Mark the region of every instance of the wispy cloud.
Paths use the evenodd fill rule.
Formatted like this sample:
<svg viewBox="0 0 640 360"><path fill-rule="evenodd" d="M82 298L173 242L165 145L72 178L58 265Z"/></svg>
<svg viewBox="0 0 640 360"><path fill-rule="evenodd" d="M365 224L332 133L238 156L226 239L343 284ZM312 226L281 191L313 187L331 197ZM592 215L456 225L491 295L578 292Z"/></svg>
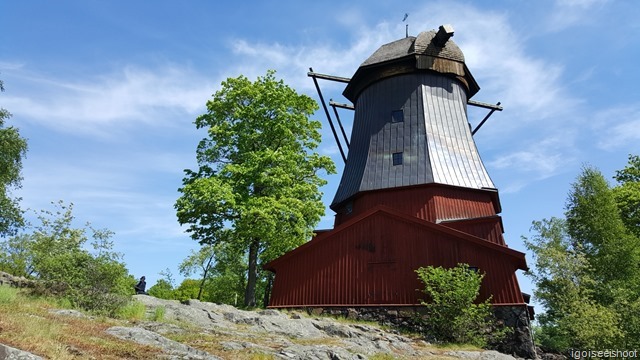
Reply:
<svg viewBox="0 0 640 360"><path fill-rule="evenodd" d="M578 102L561 84L562 66L526 54L523 44L523 35L515 32L508 20L506 14L480 10L470 6L453 2L445 4L427 5L411 11L412 22L419 24L429 24L432 29L443 23L452 23L457 31L454 40L459 44L466 56L468 65L478 79L483 90L479 96L497 98L510 107L528 114L535 114L536 120L559 111L567 111ZM309 65L322 72L336 75L351 76L358 66L380 46L398 38L398 34L404 34L404 24L399 22L395 26L384 21L372 27L357 25L347 37L354 40L346 47L330 44L283 45L279 43L257 43L242 39L233 40L232 49L235 54L246 59L238 66L246 72L248 64L260 74L268 67L281 69L282 76L291 79L296 88L312 88L312 82L305 77ZM414 31L430 30L421 28Z"/></svg>
<svg viewBox="0 0 640 360"><path fill-rule="evenodd" d="M307 91L313 89L313 83L306 75L310 67L319 72L346 77L350 77L358 67L376 48L392 39L387 24L380 24L375 31L371 29L360 29L354 37L356 41L346 46L330 43L324 43L297 45L285 45L278 43L256 43L243 39L236 39L231 44L231 48L234 54L240 58L246 59L236 66L235 70L251 78L262 74L268 69L278 69L279 76L283 77L289 84L297 89ZM323 87L331 88L344 87L344 85L327 82Z"/></svg>
<svg viewBox="0 0 640 360"><path fill-rule="evenodd" d="M636 106L622 106L604 110L597 113L594 117L592 129L597 139L597 143L600 148L606 150L613 150L623 148L629 148L633 145L640 150L640 137L640 109Z"/></svg>
<svg viewBox="0 0 640 360"><path fill-rule="evenodd" d="M138 124L152 124L156 126L169 126L176 115L188 114L192 115L202 110L207 99L212 92L213 86L210 82L203 80L203 76L185 68L173 65L169 65L156 69L141 68L136 66L128 66L109 74L91 75L81 80L70 80L42 75L21 67L21 71L13 72L12 76L21 77L27 88L10 92L3 100L15 116L23 120L39 124L58 131L106 136L114 132L118 133L118 127L126 128Z"/></svg>
<svg viewBox="0 0 640 360"><path fill-rule="evenodd" d="M595 21L593 14L611 1L609 0L556 0L552 8L549 12L550 16L547 18L547 22L545 28L550 31L558 31L576 25Z"/></svg>
<svg viewBox="0 0 640 360"><path fill-rule="evenodd" d="M29 189L28 196L24 196L23 204L24 208L39 209L48 201L62 200L76 204L77 213L92 214L93 218L85 218L80 220L90 222L97 227L103 227L105 223L118 224L109 228L119 236L134 237L161 242L177 238L188 238L177 223L174 212L170 210L178 196L181 175L176 174L177 168L167 169L165 165L143 160L145 156L131 155L139 159L129 162L108 162L103 159L99 165L91 163L91 158L77 159L75 163L61 164L43 158L30 160L25 169L24 187ZM153 181L160 178L169 188L152 193L148 191Z"/></svg>

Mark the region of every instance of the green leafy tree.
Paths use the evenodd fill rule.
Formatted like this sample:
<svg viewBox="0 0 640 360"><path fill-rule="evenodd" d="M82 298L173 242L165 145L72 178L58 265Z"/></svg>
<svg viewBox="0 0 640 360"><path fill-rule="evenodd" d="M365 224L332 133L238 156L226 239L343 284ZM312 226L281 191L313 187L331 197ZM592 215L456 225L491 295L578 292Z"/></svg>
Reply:
<svg viewBox="0 0 640 360"><path fill-rule="evenodd" d="M209 301L229 304L237 306L239 300L241 303L243 299L242 295L246 286L247 261L242 251L238 251L232 242L225 244L219 244L215 246L216 250L216 263L211 274L211 279L207 287L210 295ZM256 294L264 294L264 281L258 281Z"/></svg>
<svg viewBox="0 0 640 360"><path fill-rule="evenodd" d="M33 232L19 235L2 243L2 248L8 250L10 254L21 261L11 264L15 273L24 275L40 280L35 292L42 294L60 295L68 299L73 305L100 313L113 314L118 308L126 303L135 283L121 259L122 255L112 250L113 244L110 239L113 234L110 230L93 229L88 223L85 227L76 228L73 224L72 204L66 205L62 202L57 202L55 212L42 210L38 216L40 224L33 228ZM0 258L0 265L5 269L8 265L5 261L13 258ZM86 248L90 246L92 251Z"/></svg>
<svg viewBox="0 0 640 360"><path fill-rule="evenodd" d="M536 286L535 295L542 303L546 311L538 317L541 325L539 339L543 345L551 349L563 351L573 348L633 347L640 345L640 321L633 312L640 308L640 240L634 233L631 224L623 219L619 198L598 170L586 166L572 185L565 208L565 220L554 218L533 223L531 239L524 238L526 246L534 255L536 271L529 272ZM622 182L632 182L629 177L624 177L624 172L617 172Z"/></svg>
<svg viewBox="0 0 640 360"><path fill-rule="evenodd" d="M19 188L21 184L22 159L26 156L27 146L27 140L21 137L17 128L10 126L5 128L5 121L12 116L5 108L0 108L0 237L4 237L15 235L19 229L24 225L23 213L19 206L20 198L12 197L11 190ZM4 91L3 83L0 79L0 91Z"/></svg>
<svg viewBox="0 0 640 360"><path fill-rule="evenodd" d="M31 249L32 241L32 237L27 234L20 234L6 239L0 243L0 270L15 276L30 277L33 273L34 270L33 265L33 253Z"/></svg>
<svg viewBox="0 0 640 360"><path fill-rule="evenodd" d="M247 257L246 282L244 297L244 306L257 306L256 293L259 283L259 264L271 260L311 238L313 229L325 211L319 188L327 182L318 175L321 170L331 174L336 171L331 160L314 152L320 141L320 123L309 119L318 106L311 98L299 94L276 78L272 70L252 83L244 76L227 79L207 104L207 113L197 118L195 122L197 129L207 129L208 136L200 141L197 150L198 171L187 170L180 196L175 205L179 222L190 225L187 230L200 244L232 243Z"/></svg>
<svg viewBox="0 0 640 360"><path fill-rule="evenodd" d="M182 275L189 276L196 272L200 272L201 280L198 293L196 299L201 300L202 293L206 282L209 278L212 269L215 264L215 250L213 245L203 245L198 252L192 250L191 254L179 265L179 270Z"/></svg>
<svg viewBox="0 0 640 360"><path fill-rule="evenodd" d="M622 334L618 326L619 319L615 313L593 300L597 281L593 277L593 270L581 244L573 240L568 234L565 219L553 218L534 222L532 226L533 237L524 239L527 247L533 254L536 270L528 273L536 285L534 294L547 311L537 316L541 327L537 341L546 348L561 351L565 351L571 348L603 348L617 343Z"/></svg>
<svg viewBox="0 0 640 360"><path fill-rule="evenodd" d="M185 301L191 299L196 299L201 290L200 288L201 280L197 279L184 279L180 285L173 291L174 298L181 301ZM206 298L210 295L205 291L202 296Z"/></svg>
<svg viewBox="0 0 640 360"><path fill-rule="evenodd" d="M627 165L624 169L617 171L614 179L619 183L613 190L617 205L620 210L621 217L627 228L634 233L636 237L640 237L640 156L636 155L629 155L629 160Z"/></svg>
<svg viewBox="0 0 640 360"><path fill-rule="evenodd" d="M599 297L598 301L602 303L611 302L617 288L626 286L629 282L634 282L638 271L637 267L639 258L638 240L624 224L612 190L601 172L591 167L585 167L573 185L567 201L565 214L566 218L567 233L575 242L581 246L581 250L592 268L592 276L595 281L594 296Z"/></svg>
<svg viewBox="0 0 640 360"><path fill-rule="evenodd" d="M171 283L164 279L160 279L148 290L148 294L154 297L162 299L175 299L174 295L174 291L173 287Z"/></svg>
<svg viewBox="0 0 640 360"><path fill-rule="evenodd" d="M232 242L220 242L214 245L204 244L199 251L192 251L191 255L184 260L179 266L180 273L186 277L197 273L202 277L197 299L203 299L207 301L237 305L238 295L243 293L246 282L244 275L246 272L247 266L244 260L243 252L236 248ZM203 291L208 294L209 298L202 298ZM256 293L261 293L259 288Z"/></svg>
<svg viewBox="0 0 640 360"><path fill-rule="evenodd" d="M438 342L472 344L482 347L486 346L492 334L486 330L495 326L489 298L481 303L476 304L475 302L479 294L481 283L484 275L471 270L467 264L459 264L458 266L448 269L430 266L416 270L419 278L424 284L423 291L427 298L422 304L427 308L427 315L424 321L429 334L435 337Z"/></svg>

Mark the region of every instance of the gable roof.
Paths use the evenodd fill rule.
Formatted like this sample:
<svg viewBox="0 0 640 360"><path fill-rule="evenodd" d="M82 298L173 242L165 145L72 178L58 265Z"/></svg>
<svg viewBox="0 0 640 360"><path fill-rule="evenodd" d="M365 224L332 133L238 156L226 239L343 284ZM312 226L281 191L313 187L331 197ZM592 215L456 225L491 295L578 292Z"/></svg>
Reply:
<svg viewBox="0 0 640 360"><path fill-rule="evenodd" d="M413 225L427 228L430 230L442 233L456 238L471 244L485 248L491 251L505 255L513 259L517 265L519 269L528 270L524 253L496 244L475 236L438 224L427 221L408 215L402 213L392 208L382 205L378 205L367 211L340 225L331 231L321 233L308 242L286 253L280 257L262 266L265 270L274 271L276 266L280 263L288 259L314 247L322 245L323 241L374 215L381 214Z"/></svg>

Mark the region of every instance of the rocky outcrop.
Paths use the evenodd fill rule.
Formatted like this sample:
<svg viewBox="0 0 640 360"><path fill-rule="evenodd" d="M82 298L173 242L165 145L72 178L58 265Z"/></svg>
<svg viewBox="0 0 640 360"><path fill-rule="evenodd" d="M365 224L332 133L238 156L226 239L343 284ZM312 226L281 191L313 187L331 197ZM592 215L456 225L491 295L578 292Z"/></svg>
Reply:
<svg viewBox="0 0 640 360"><path fill-rule="evenodd" d="M154 346L162 349L165 354L167 359L202 360L219 360L219 358L202 351L169 339L152 331L136 327L124 327L116 326L106 330L109 334L125 340L133 341L140 344Z"/></svg>
<svg viewBox="0 0 640 360"><path fill-rule="evenodd" d="M14 276L8 273L0 271L0 285L6 285L19 288L31 288L35 286L36 282L37 281L29 279L22 277Z"/></svg>
<svg viewBox="0 0 640 360"><path fill-rule="evenodd" d="M270 355L278 359L325 359L329 360L352 359L366 359L375 354L386 353L410 359L420 359L434 357L433 349L426 342L401 335L395 331L385 331L376 326L363 323L344 323L328 317L313 317L297 311L287 312L269 309L260 311L248 311L240 310L228 305L222 305L191 300L183 304L177 301L164 300L144 295L137 295L133 298L145 304L149 317L161 306L164 310L165 322L141 322L137 326L156 334L167 334L185 331L172 324L183 322L197 327L202 331L214 333L231 340L220 340L220 346L231 353L235 351L256 351ZM439 354L453 358L506 360L515 358L493 351L459 351Z"/></svg>
<svg viewBox="0 0 640 360"><path fill-rule="evenodd" d="M275 310L249 311L240 310L228 305L221 305L191 300L184 304L174 301L163 300L148 296L136 295L136 299L145 304L150 316L157 307L164 307L165 319L169 322L185 322L205 330L217 332L234 338L234 340L221 343L224 348L230 350L251 349L270 354L281 359L365 359L376 353L395 353L411 356L418 356L421 350L412 346L413 341L406 337L390 332L386 332L374 326L362 324L343 324L329 318L317 318L307 317L298 312L287 313ZM178 331L172 326L164 326L156 322L143 322L138 326L160 333L168 333ZM253 340L259 338L272 346L266 346ZM322 342L336 345L323 345ZM318 344L303 344L309 342Z"/></svg>
<svg viewBox="0 0 640 360"><path fill-rule="evenodd" d="M422 318L427 316L425 307L415 306L392 307L386 306L350 307L316 307L301 309L312 315L320 316L321 315L343 317L354 320L361 320L377 322L382 325L409 330L419 333L425 331ZM512 354L517 357L524 358L537 358L536 352L533 341L527 307L518 305L516 306L496 306L493 310L496 318L510 330L509 335L498 343L492 344L492 348L506 354Z"/></svg>
<svg viewBox="0 0 640 360"><path fill-rule="evenodd" d="M394 358L413 359L430 359L513 360L511 356L494 351L449 351L436 349L422 340L405 336L393 330L384 330L377 326L361 322L340 321L329 317L318 317L298 311L280 311L274 310L248 311L240 310L228 305L222 305L191 300L183 304L177 301L164 300L144 295L135 295L134 299L145 305L148 319L163 313L161 321L137 321L130 326L112 326L105 331L115 337L160 349L163 354L162 359L187 359L194 360L235 359L241 354L254 353L275 359L350 360L367 359L377 354L388 354ZM187 345L170 339L174 335L187 336L204 333L208 347L197 348L198 344ZM0 359L40 359L27 353L14 354L15 349L0 346ZM84 317L82 313L70 310L52 310L57 316ZM214 349L215 355L202 349Z"/></svg>
<svg viewBox="0 0 640 360"><path fill-rule="evenodd" d="M0 359L5 360L42 360L42 358L25 351L19 350L6 345L0 344Z"/></svg>
<svg viewBox="0 0 640 360"><path fill-rule="evenodd" d="M501 306L494 308L494 312L497 318L502 320L507 327L512 329L512 333L507 336L501 343L496 345L496 349L505 353L510 353L523 358L533 358L537 357L530 325L529 314L526 306Z"/></svg>

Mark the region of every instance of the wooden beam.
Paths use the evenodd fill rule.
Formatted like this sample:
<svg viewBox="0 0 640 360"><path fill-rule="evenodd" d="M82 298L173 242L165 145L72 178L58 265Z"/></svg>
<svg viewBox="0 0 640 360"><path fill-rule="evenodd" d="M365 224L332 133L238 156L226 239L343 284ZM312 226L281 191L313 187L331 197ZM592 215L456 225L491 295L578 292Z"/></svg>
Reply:
<svg viewBox="0 0 640 360"><path fill-rule="evenodd" d="M500 102L495 105L490 104L476 101L472 100L468 100L467 103L469 105L480 107L493 110L496 111L502 111L504 107L499 106Z"/></svg>
<svg viewBox="0 0 640 360"><path fill-rule="evenodd" d="M351 79L349 78L335 76L317 73L311 71L306 74L310 77L321 79L328 80L345 83L349 83Z"/></svg>
<svg viewBox="0 0 640 360"><path fill-rule="evenodd" d="M341 108L350 110L354 110L356 108L352 105L342 103L338 103L331 100L330 100L329 104L333 107Z"/></svg>

